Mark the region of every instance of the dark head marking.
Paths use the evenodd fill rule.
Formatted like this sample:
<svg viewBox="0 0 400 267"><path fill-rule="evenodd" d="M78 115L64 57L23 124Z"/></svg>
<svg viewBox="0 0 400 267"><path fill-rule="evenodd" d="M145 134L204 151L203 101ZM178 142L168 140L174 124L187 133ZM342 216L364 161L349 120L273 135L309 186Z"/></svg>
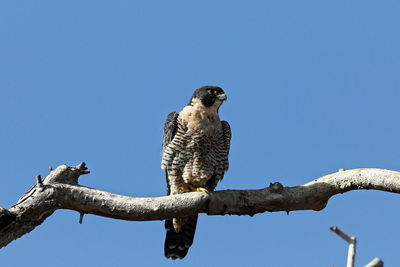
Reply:
<svg viewBox="0 0 400 267"><path fill-rule="evenodd" d="M226 100L226 97L223 90L219 87L215 86L204 86L197 89L196 89L191 98L189 104L191 103L193 98L197 98L201 100L202 104L207 107L211 107L215 102L217 99L221 99L222 94L225 98L221 100Z"/></svg>

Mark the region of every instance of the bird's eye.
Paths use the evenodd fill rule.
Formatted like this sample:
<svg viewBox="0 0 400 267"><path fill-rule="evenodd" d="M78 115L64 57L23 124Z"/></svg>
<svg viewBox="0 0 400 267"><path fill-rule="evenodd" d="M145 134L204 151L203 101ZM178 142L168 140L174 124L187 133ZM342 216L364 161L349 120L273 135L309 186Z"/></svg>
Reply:
<svg viewBox="0 0 400 267"><path fill-rule="evenodd" d="M207 90L208 94L218 95L216 94L218 93L216 89L211 89Z"/></svg>

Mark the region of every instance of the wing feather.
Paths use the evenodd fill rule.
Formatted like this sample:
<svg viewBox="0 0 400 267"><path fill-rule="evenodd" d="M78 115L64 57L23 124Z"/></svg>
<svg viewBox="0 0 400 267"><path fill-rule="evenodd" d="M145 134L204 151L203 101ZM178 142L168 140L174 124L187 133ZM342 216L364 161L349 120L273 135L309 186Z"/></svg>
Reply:
<svg viewBox="0 0 400 267"><path fill-rule="evenodd" d="M176 133L178 128L178 124L177 119L179 115L179 113L175 112L171 112L167 117L167 118L164 124L163 136L162 149L164 154L164 151L168 145L172 140ZM170 195L170 186L167 168L165 171L166 182L167 184L167 195Z"/></svg>
<svg viewBox="0 0 400 267"><path fill-rule="evenodd" d="M178 124L177 119L179 115L179 113L175 112L171 112L167 117L167 118L164 124L163 137L163 141L162 145L163 151L172 140L175 135L178 128Z"/></svg>

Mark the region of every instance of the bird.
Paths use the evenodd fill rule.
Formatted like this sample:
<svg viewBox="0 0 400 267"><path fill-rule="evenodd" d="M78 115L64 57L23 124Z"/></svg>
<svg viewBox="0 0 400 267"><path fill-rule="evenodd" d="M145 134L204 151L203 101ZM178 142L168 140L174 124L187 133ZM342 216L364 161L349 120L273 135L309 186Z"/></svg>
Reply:
<svg viewBox="0 0 400 267"><path fill-rule="evenodd" d="M231 130L229 123L220 119L218 111L222 103L228 99L225 93L219 86L203 86L195 90L189 102L179 113L175 112L169 113L164 125L163 135L161 168L165 170L165 174L167 186L167 195L181 194L187 192L199 191L208 193L214 190L218 182L223 179L225 173L229 167L228 155L230 150ZM194 238L198 218L198 214L187 217L167 219L165 223L166 235L164 246L164 254L166 258L177 259L182 259L186 256Z"/></svg>

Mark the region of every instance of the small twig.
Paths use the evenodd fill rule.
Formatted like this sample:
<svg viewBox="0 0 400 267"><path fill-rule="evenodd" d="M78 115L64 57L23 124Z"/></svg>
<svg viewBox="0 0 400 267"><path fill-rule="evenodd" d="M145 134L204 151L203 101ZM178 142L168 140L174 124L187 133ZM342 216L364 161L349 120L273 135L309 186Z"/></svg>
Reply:
<svg viewBox="0 0 400 267"><path fill-rule="evenodd" d="M79 224L82 224L84 215L85 214L81 212L80 215Z"/></svg>
<svg viewBox="0 0 400 267"><path fill-rule="evenodd" d="M354 267L355 256L356 250L356 238L354 237L350 237L341 231L337 226L332 226L334 227L330 227L330 231L331 230L341 237L347 242L349 243L348 255L347 260L347 267Z"/></svg>
<svg viewBox="0 0 400 267"><path fill-rule="evenodd" d="M44 185L43 184L42 179L40 175L37 175L36 178L36 185L39 189L43 189Z"/></svg>
<svg viewBox="0 0 400 267"><path fill-rule="evenodd" d="M330 229L331 230L344 239L346 242L351 243L352 243L352 238L347 235L340 230L337 226L334 226L330 227Z"/></svg>
<svg viewBox="0 0 400 267"><path fill-rule="evenodd" d="M85 162L81 162L77 167L80 171L81 169L81 175L87 174L91 173L90 172L86 166L86 163Z"/></svg>

